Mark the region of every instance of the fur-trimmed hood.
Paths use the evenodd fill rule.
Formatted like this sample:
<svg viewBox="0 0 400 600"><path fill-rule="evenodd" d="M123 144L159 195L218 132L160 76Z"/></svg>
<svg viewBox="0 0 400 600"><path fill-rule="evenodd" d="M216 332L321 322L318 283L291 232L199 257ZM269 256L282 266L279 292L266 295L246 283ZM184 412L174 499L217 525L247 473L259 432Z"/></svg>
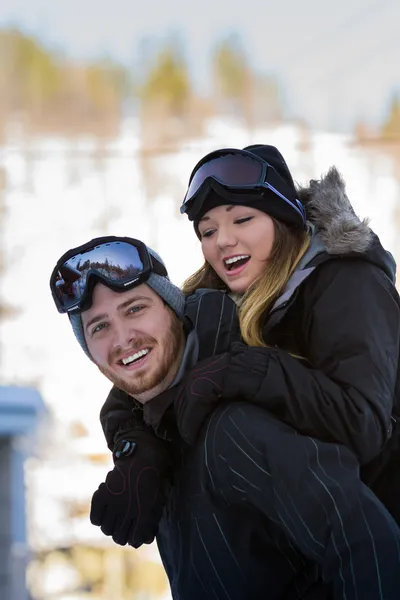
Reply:
<svg viewBox="0 0 400 600"><path fill-rule="evenodd" d="M368 219L361 220L356 214L346 194L345 183L336 167L331 167L325 176L318 180L311 180L308 187L298 188L299 198L305 206L308 220L316 233L317 238L307 253L307 263L318 253L324 251L329 255L360 255L364 258L380 266L391 279L395 280L396 265L392 255L384 250L376 234L370 229Z"/></svg>
<svg viewBox="0 0 400 600"><path fill-rule="evenodd" d="M313 272L327 262L340 258L356 258L370 262L382 269L394 284L396 276L396 264L391 254L383 248L377 235L369 228L368 220L359 220L345 192L345 183L335 167L331 167L326 175L318 181L311 180L309 187L298 188L298 196L304 205L306 210L308 222L312 233L311 243L307 251L298 264L296 269L290 278L283 292L273 305L264 328L265 334L281 320L291 303L299 286L303 284Z"/></svg>
<svg viewBox="0 0 400 600"><path fill-rule="evenodd" d="M299 198L305 206L309 222L313 224L318 232L329 254L347 254L353 252L365 252L373 241L373 234L368 225L368 219L360 220L357 216L346 194L345 183L336 167L331 167L326 175L319 180L311 180L309 187L299 189Z"/></svg>

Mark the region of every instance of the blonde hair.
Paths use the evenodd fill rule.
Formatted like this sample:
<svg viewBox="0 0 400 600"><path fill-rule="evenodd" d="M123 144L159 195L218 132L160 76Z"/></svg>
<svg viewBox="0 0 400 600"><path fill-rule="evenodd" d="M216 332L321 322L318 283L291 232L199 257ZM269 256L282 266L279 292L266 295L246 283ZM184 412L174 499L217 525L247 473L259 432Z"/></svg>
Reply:
<svg viewBox="0 0 400 600"><path fill-rule="evenodd" d="M274 219L275 236L271 254L264 272L251 286L242 297L238 311L241 333L243 340L248 346L266 347L262 334L263 323L266 315L272 307L273 304L283 291L287 283L310 244L310 236L308 232L290 227ZM200 288L207 288L227 290L227 286L214 271L207 261L202 267L185 281L182 288L183 293L188 295Z"/></svg>
<svg viewBox="0 0 400 600"><path fill-rule="evenodd" d="M185 280L182 287L182 291L185 295L189 295L201 288L214 289L227 291L229 289L206 260L203 266Z"/></svg>

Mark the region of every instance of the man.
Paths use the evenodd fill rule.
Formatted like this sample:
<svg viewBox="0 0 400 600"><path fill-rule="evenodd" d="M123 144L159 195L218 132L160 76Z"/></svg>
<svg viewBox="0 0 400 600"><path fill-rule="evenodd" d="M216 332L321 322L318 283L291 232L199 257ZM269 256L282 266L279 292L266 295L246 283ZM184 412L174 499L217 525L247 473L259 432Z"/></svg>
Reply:
<svg viewBox="0 0 400 600"><path fill-rule="evenodd" d="M112 237L95 240L62 256L51 277L51 287L58 310L69 314L74 331L83 349L112 383L132 397L132 417L127 420L122 398L121 403L122 427L114 410L114 422L106 421L104 430L116 464L92 499L91 520L118 543L136 546L151 541L155 533L174 599L227 598L234 600L268 598L397 598L400 584L400 532L389 514L371 492L359 481L357 460L347 448L295 434L294 430L255 406L241 402L219 404L203 427L205 399L215 388L218 373L230 371L225 354L202 360L186 377L185 372L195 365L199 356L197 335L185 318L183 296L169 280L161 259L139 241ZM193 321L202 309L208 316L211 331L213 314L218 314L220 335L234 338L234 306L224 294L210 292L198 296ZM60 268L65 265L83 270L80 291L65 301L58 284ZM209 354L218 352L219 335L213 332L213 347ZM222 303L220 314L214 310L216 298ZM321 587L317 578L321 576L326 585Z"/></svg>

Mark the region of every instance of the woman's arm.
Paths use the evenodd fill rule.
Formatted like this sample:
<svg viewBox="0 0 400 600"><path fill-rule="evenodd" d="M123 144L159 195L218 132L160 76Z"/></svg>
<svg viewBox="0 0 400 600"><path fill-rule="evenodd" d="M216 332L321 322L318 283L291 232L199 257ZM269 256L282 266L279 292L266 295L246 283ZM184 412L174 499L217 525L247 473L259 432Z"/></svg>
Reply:
<svg viewBox="0 0 400 600"><path fill-rule="evenodd" d="M363 465L378 455L391 433L391 417L398 369L400 334L400 312L398 296L394 286L380 269L366 262L339 259L322 267L306 284L302 305L307 307L306 314L299 315L302 342L307 354L308 363L294 358L287 352L278 348L249 348L241 344L232 348L231 359L222 393L224 399L247 399L269 410L277 417L293 426L300 432L316 436L322 440L343 443L354 451Z"/></svg>

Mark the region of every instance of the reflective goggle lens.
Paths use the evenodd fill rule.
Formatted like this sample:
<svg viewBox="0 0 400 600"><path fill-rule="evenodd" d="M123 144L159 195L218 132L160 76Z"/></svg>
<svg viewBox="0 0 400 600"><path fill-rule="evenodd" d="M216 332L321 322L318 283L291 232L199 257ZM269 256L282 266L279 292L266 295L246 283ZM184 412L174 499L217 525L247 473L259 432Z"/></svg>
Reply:
<svg viewBox="0 0 400 600"><path fill-rule="evenodd" d="M195 172L190 182L185 199L185 203L189 201L197 192L201 186L208 177L214 177L223 184L229 186L256 185L262 182L263 170L263 164L259 161L249 156L238 154L227 154L225 155L211 159L200 166Z"/></svg>
<svg viewBox="0 0 400 600"><path fill-rule="evenodd" d="M58 269L54 285L54 290L60 304L66 311L81 300L85 292L89 273L94 271L100 275L104 276L108 281L123 284L135 279L143 273L144 267L137 248L125 242L112 242L101 244L88 251L77 254L69 259Z"/></svg>

